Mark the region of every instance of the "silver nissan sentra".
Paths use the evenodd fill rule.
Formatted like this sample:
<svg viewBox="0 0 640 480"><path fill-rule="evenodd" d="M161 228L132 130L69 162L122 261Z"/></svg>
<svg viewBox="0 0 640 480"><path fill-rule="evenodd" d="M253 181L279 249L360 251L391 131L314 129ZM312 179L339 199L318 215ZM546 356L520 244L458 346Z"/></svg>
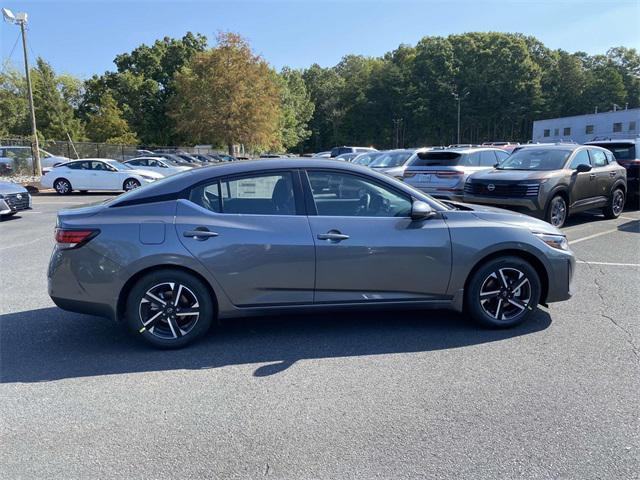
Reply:
<svg viewBox="0 0 640 480"><path fill-rule="evenodd" d="M512 327L524 321L538 305L569 299L575 259L562 232L540 220L493 208L438 201L391 177L348 163L314 159L275 159L233 163L183 172L130 192L99 205L60 211L57 218L56 243L48 269L49 295L63 309L108 317L125 323L141 337L157 347L181 347L205 334L215 319L290 311L312 311L350 307L373 308L448 308L463 312L488 327Z"/></svg>

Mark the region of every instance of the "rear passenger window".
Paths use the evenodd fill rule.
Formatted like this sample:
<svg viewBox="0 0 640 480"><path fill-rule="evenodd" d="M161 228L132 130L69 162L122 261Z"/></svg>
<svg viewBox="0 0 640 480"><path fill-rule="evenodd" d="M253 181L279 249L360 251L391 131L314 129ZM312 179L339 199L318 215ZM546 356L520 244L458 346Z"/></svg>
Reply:
<svg viewBox="0 0 640 480"><path fill-rule="evenodd" d="M265 175L228 179L192 189L190 196L191 201L214 212L228 214L286 215L296 215L292 176L289 172L275 175Z"/></svg>
<svg viewBox="0 0 640 480"><path fill-rule="evenodd" d="M473 153L463 154L459 165L464 166L473 166L473 167L481 165L481 152L471 152Z"/></svg>
<svg viewBox="0 0 640 480"><path fill-rule="evenodd" d="M606 156L604 152L600 150L590 150L590 154L593 167L601 167L607 165L607 161Z"/></svg>

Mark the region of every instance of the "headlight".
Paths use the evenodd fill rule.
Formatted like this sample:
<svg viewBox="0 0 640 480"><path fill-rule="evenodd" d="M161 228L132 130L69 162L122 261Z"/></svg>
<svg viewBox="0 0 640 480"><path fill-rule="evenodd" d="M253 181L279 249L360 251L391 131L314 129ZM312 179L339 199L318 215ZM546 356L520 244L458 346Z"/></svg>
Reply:
<svg viewBox="0 0 640 480"><path fill-rule="evenodd" d="M551 247L560 250L569 250L569 245L566 236L562 235L533 232L533 234L545 243Z"/></svg>

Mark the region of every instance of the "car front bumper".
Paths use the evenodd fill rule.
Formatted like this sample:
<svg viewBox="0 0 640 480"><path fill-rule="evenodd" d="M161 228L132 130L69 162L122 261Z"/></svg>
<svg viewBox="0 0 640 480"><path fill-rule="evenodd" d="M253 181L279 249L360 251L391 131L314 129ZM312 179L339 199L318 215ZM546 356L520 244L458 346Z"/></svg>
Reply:
<svg viewBox="0 0 640 480"><path fill-rule="evenodd" d="M543 215L544 211L539 202L538 197L518 198L481 196L464 193L463 200L466 203L480 204L494 206L528 214L529 215L539 217Z"/></svg>
<svg viewBox="0 0 640 480"><path fill-rule="evenodd" d="M18 193L16 194L6 194L0 197L0 215L6 215L20 211L30 209L32 206L32 199L30 194L26 193Z"/></svg>

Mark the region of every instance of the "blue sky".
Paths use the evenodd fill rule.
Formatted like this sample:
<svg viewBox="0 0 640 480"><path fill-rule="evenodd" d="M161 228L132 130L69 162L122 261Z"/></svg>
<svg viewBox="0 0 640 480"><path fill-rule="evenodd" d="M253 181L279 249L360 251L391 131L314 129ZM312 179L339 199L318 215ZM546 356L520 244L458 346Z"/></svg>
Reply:
<svg viewBox="0 0 640 480"><path fill-rule="evenodd" d="M549 47L603 54L611 46L626 46L640 49L640 0L553 0L522 1L518 0L417 1L366 1L354 0L332 1L183 1L150 0L114 1L87 0L81 1L40 0L32 1L0 0L0 6L29 13L29 41L33 54L44 57L59 72L69 73L85 78L112 68L115 54L129 51L142 43L148 44L164 36L180 37L187 31L202 32L213 42L216 32L222 30L237 32L248 38L254 49L276 68L286 65L297 68L317 63L323 66L335 65L345 54L381 55L402 43L415 44L422 36L481 31L519 32L536 36ZM4 65L15 43L18 32L17 27L2 22L0 26L0 53ZM21 65L19 44L10 57L14 64Z"/></svg>

